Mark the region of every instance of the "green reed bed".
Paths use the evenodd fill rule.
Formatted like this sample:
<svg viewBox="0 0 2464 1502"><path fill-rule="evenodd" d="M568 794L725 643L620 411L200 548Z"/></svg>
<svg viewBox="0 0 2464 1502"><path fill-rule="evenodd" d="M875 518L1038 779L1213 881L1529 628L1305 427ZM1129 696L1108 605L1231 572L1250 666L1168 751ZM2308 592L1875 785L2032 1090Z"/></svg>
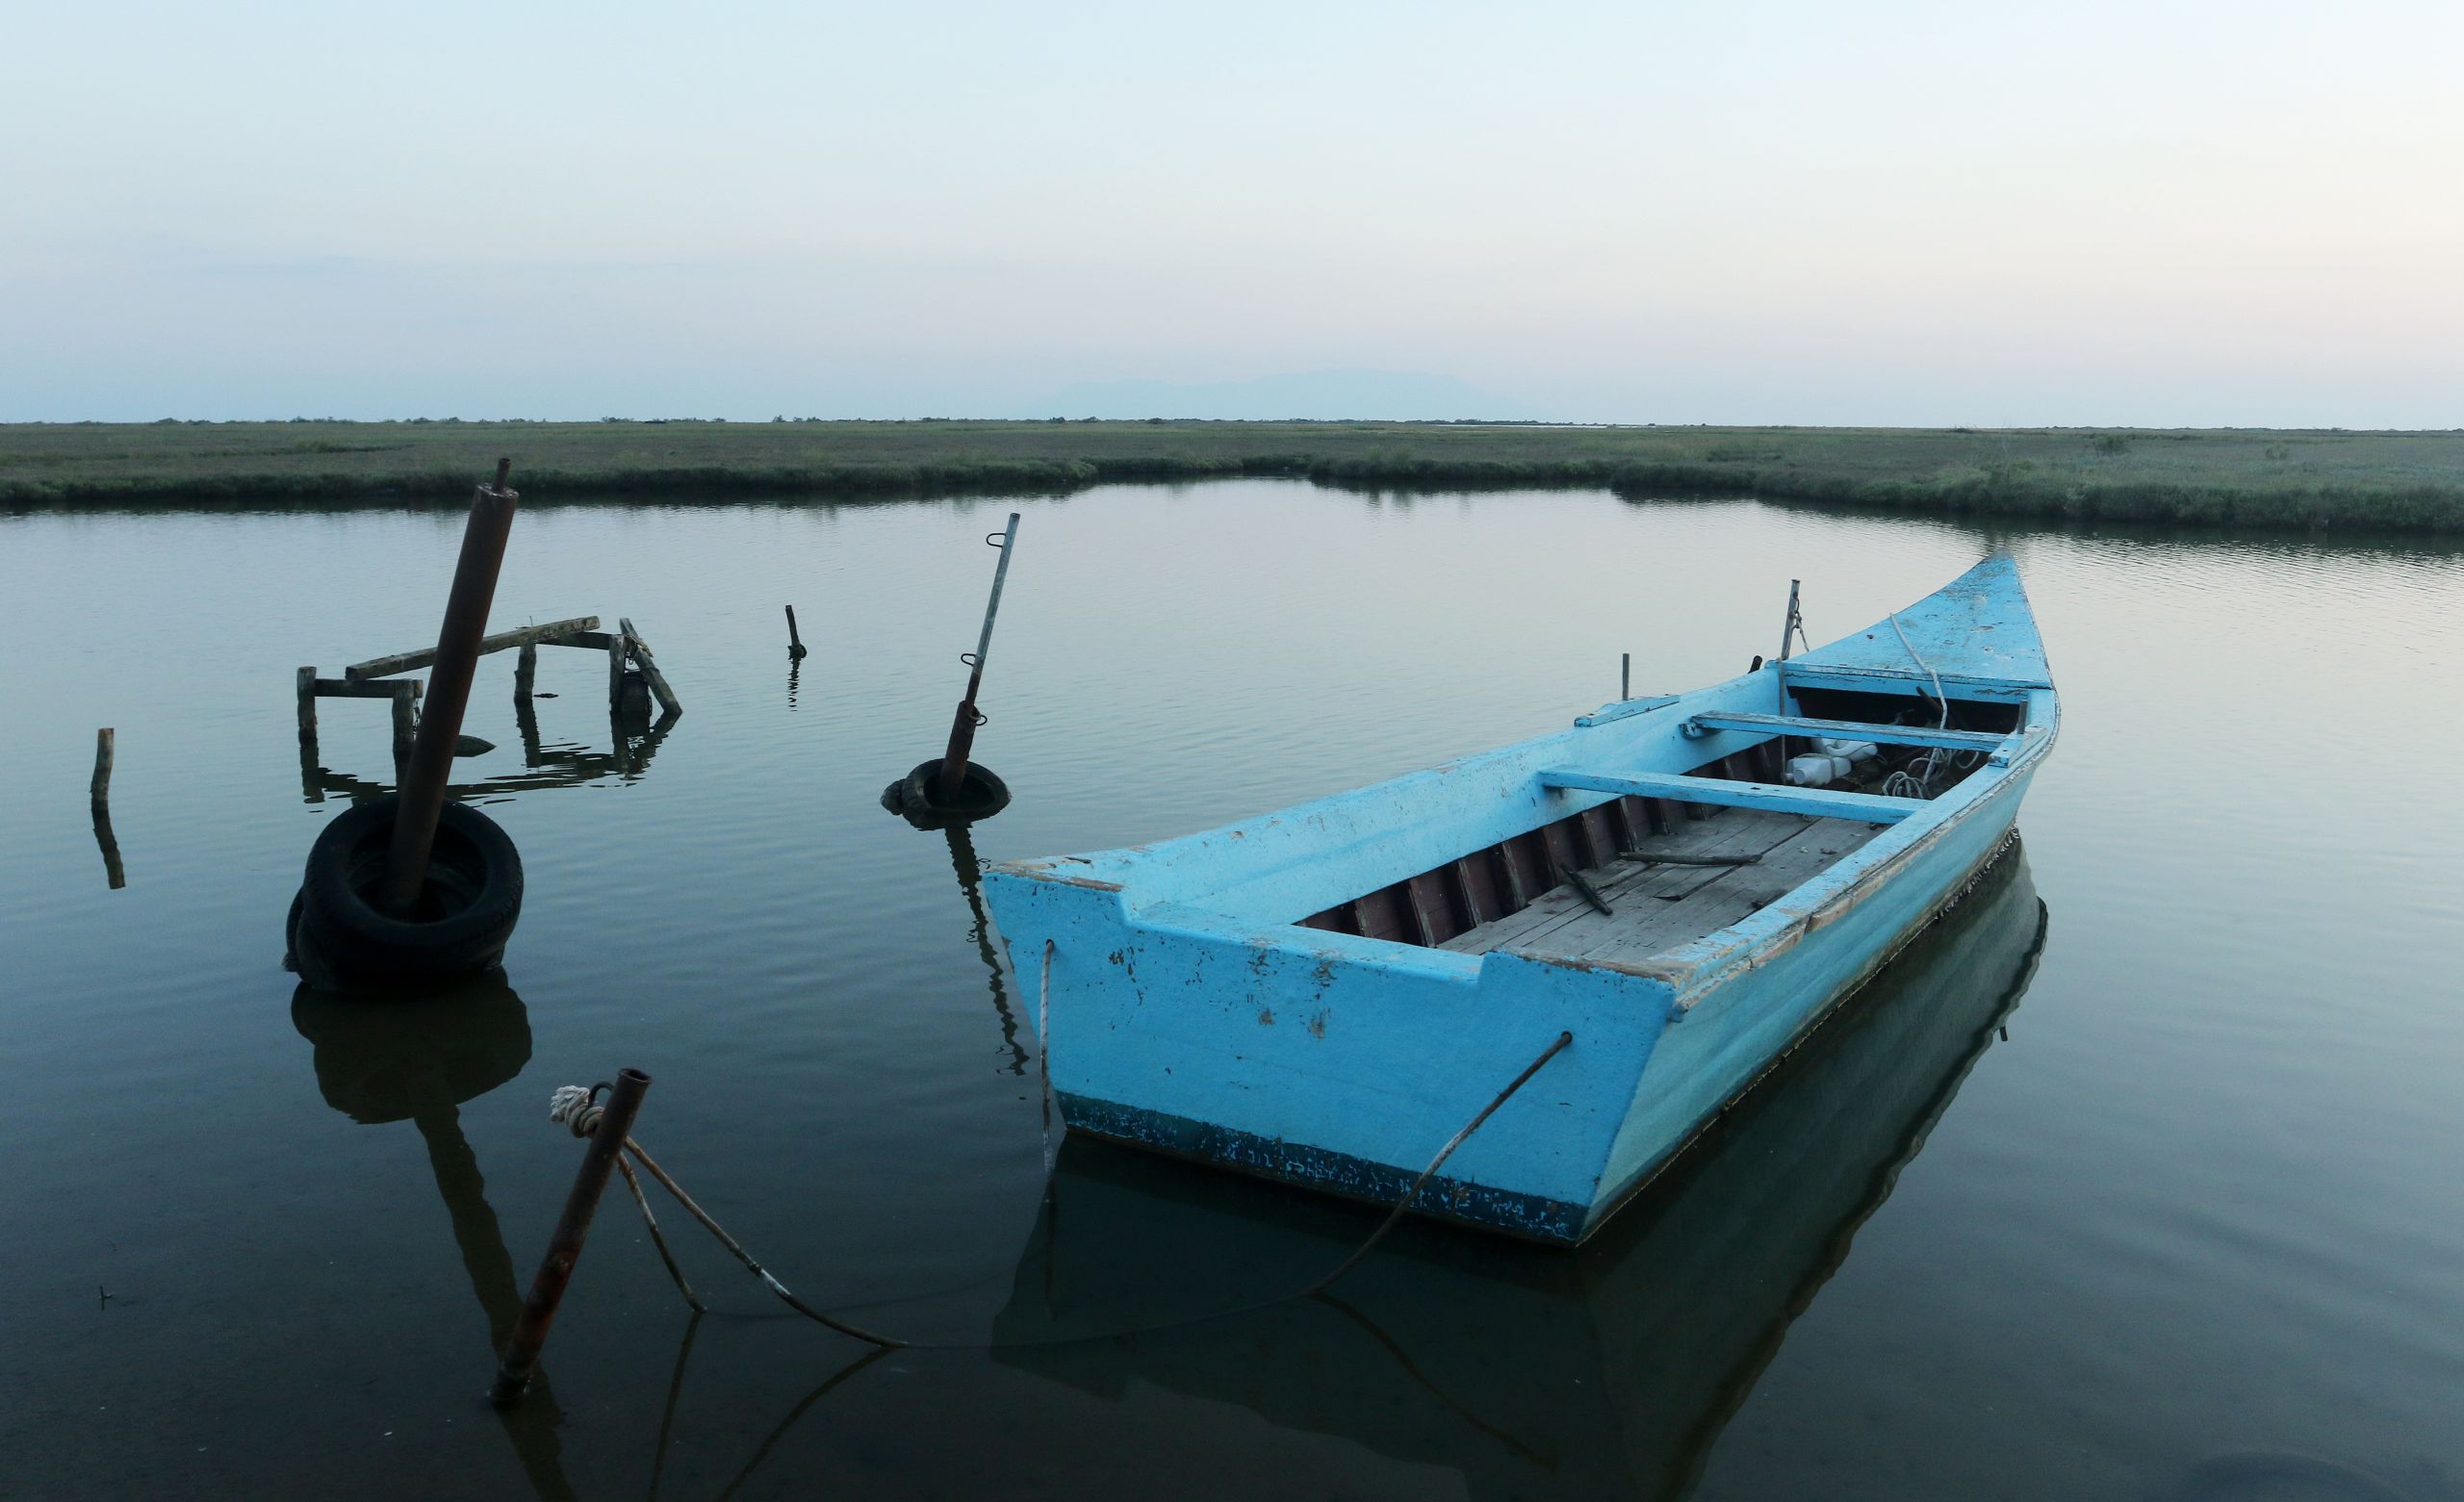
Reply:
<svg viewBox="0 0 2464 1502"><path fill-rule="evenodd" d="M1278 474L1353 488L1407 490L1597 485L1630 496L1743 496L1821 505L1972 515L2421 532L2464 530L2464 431L1605 427L1503 423L1111 421L780 421L90 423L0 425L0 503L20 506L173 506L458 502L501 453L513 456L525 496L534 502L627 496L682 499L756 495L847 498L1065 491L1099 483Z"/></svg>

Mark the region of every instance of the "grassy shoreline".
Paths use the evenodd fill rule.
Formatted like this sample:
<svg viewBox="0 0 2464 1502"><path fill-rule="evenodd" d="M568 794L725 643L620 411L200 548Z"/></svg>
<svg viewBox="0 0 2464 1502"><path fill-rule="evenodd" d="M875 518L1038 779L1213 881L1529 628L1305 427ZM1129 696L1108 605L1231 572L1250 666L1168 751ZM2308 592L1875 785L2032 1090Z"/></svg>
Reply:
<svg viewBox="0 0 2464 1502"><path fill-rule="evenodd" d="M1630 497L1724 496L1919 513L2393 532L2464 532L2464 431L1588 427L1494 423L1108 421L423 422L0 424L0 504L18 509L459 503L500 454L510 454L526 499L807 496L825 500L1068 491L1101 483L1272 475L1360 490L1597 486Z"/></svg>

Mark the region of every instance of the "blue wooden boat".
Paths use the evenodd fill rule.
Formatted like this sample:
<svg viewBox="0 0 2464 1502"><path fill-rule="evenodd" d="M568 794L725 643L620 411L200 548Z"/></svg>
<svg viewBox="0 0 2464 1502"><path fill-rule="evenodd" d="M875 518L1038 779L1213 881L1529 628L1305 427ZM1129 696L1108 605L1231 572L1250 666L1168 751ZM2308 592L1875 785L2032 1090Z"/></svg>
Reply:
<svg viewBox="0 0 2464 1502"><path fill-rule="evenodd" d="M1685 695L1620 700L1559 732L1294 808L1150 846L995 866L985 891L1016 968L1043 990L1040 1017L1050 1081L1069 1129L1359 1199L1392 1203L1501 1089L1563 1033L1573 1039L1463 1143L1413 1200L1417 1211L1547 1241L1579 1242L1966 888L2012 840L2019 802L2057 735L2057 699L2016 566L1999 555L1871 628Z"/></svg>
<svg viewBox="0 0 2464 1502"><path fill-rule="evenodd" d="M1308 1286L1358 1246L1376 1217L1353 1206L1228 1175L1177 1172L1169 1161L1078 1134L1062 1143L1039 1218L1022 1244L991 1360L1116 1402L1142 1387L1254 1410L1270 1430L1242 1427L1240 1443L1269 1457L1288 1452L1270 1430L1339 1438L1357 1449L1452 1474L1418 1493L1513 1502L1684 1496L1732 1414L1947 1113L1968 1074L2022 1002L2048 927L2020 849L2013 851L1843 1011L1579 1252L1405 1227L1326 1301L1286 1302L1150 1339L1091 1338L1131 1327L1171 1325ZM1309 1444L1310 1464L1342 1465L1334 1451ZM1348 1476L1328 1469L1322 1489L1343 1495Z"/></svg>

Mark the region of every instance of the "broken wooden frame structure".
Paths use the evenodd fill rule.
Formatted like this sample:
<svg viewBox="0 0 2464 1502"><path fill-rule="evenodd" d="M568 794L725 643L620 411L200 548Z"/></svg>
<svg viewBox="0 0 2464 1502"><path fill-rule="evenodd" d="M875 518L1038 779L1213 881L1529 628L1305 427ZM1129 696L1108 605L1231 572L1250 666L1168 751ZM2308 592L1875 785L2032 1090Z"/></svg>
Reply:
<svg viewBox="0 0 2464 1502"><path fill-rule="evenodd" d="M610 715L647 718L649 701L654 697L666 718L681 713L681 704L630 621L620 617L618 632L603 632L597 616L585 615L482 637L477 649L482 655L518 649L515 681L516 704L526 707L532 697L539 647L562 647L605 652L609 666ZM433 647L369 659L346 668L341 678L320 677L312 665L296 669L298 738L303 749L313 749L318 741L317 699L382 699L392 701L392 751L398 769L407 756L414 738L423 685L420 679L396 676L433 666L437 652Z"/></svg>

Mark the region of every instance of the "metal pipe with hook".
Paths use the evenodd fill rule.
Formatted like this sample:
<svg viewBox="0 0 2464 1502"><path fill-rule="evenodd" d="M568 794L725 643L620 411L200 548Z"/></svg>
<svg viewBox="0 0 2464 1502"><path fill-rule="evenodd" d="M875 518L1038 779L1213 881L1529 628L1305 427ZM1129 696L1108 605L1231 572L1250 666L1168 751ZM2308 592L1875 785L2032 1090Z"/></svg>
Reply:
<svg viewBox="0 0 2464 1502"><path fill-rule="evenodd" d="M1020 520L1018 513L1010 513L1004 532L987 535L986 542L1001 551L975 652L961 657L971 668L965 694L957 710L935 790L941 800L954 802L962 794L975 729L986 721L975 705Z"/></svg>

